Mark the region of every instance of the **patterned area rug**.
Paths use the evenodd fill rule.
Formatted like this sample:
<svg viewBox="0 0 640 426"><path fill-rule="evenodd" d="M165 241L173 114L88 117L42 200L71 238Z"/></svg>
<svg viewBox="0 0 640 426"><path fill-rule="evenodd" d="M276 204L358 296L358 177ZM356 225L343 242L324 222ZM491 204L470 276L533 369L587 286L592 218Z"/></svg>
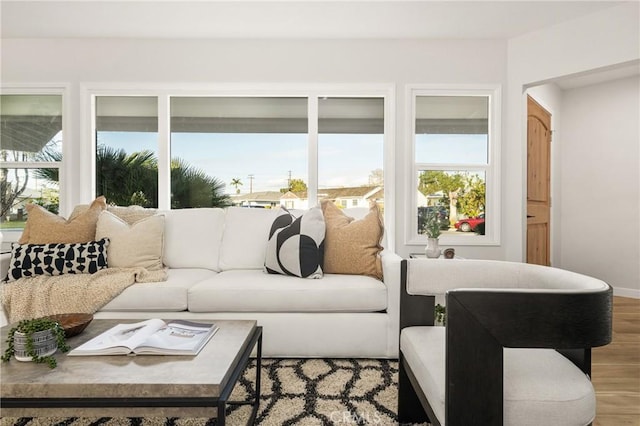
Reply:
<svg viewBox="0 0 640 426"><path fill-rule="evenodd" d="M397 425L397 383L398 363L394 360L318 359L264 359L262 365L261 401L256 421L256 425L273 426L300 425ZM1 418L2 425L29 426L50 425L67 426L113 426L117 425L144 426L187 426L216 425L215 419L175 418ZM252 362L234 389L231 400L243 400L254 394L255 362ZM246 405L228 408L227 425L231 426L246 425L250 410Z"/></svg>

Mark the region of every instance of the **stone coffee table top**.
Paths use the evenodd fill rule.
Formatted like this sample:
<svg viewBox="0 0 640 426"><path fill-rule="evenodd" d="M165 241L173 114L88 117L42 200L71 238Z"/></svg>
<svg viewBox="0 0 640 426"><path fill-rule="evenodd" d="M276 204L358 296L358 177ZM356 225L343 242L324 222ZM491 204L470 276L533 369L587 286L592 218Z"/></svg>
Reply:
<svg viewBox="0 0 640 426"><path fill-rule="evenodd" d="M197 356L175 356L157 355L129 356L125 355L70 357L58 351L56 355L58 367L50 370L46 365L13 360L2 364L0 372L2 379L1 398L103 398L204 398L219 397L240 362L241 354L246 351L256 331L256 321L230 320L197 321L212 322L219 326L219 330ZM79 335L66 340L72 349L119 323L137 322L141 320L116 320L96 319ZM0 337L4 347L10 325L1 329Z"/></svg>

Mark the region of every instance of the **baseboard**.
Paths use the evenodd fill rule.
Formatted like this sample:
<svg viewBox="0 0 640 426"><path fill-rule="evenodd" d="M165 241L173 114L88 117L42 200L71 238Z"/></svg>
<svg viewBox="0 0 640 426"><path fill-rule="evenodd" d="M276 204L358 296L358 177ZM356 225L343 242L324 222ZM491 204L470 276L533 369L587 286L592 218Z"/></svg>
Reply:
<svg viewBox="0 0 640 426"><path fill-rule="evenodd" d="M613 288L613 292L614 296L618 296L625 297L640 299L640 290L636 289L623 288L617 287L618 288Z"/></svg>

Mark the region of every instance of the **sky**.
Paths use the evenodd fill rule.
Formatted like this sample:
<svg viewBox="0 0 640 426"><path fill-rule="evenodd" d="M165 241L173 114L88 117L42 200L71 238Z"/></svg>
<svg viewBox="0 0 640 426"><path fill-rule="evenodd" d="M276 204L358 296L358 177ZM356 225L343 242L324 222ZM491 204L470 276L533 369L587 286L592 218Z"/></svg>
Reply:
<svg viewBox="0 0 640 426"><path fill-rule="evenodd" d="M286 186L290 171L292 179L301 179L307 182L308 159L306 134L185 133L172 133L171 155L182 159L210 175L218 178L227 185L226 193L235 193L235 188L230 185L231 180L238 178L243 183L239 188L242 193L265 191L276 191ZM374 134L319 134L318 162L320 188L367 185L372 170L383 168L383 136ZM445 163L487 164L487 135L418 135L416 139L416 162ZM99 132L98 142L130 153L146 149L157 152L157 134L137 132Z"/></svg>
<svg viewBox="0 0 640 426"><path fill-rule="evenodd" d="M253 192L266 191L277 191L281 188L286 187L290 171L292 179L301 179L308 183L308 138L306 134L275 134L271 133L257 134L223 133L214 134L192 133L172 133L171 155L182 159L210 175L219 178L227 185L226 192L235 194L235 188L229 185L232 179L239 178L244 185L238 187L242 193L249 193L251 184ZM369 176L374 169L383 169L383 135L347 135L321 134L318 141L319 149L318 163L320 187L358 186L367 184ZM118 149L122 148L129 153L145 149L157 152L157 135L152 133L112 132L99 132L98 142ZM249 175L254 175L252 184Z"/></svg>

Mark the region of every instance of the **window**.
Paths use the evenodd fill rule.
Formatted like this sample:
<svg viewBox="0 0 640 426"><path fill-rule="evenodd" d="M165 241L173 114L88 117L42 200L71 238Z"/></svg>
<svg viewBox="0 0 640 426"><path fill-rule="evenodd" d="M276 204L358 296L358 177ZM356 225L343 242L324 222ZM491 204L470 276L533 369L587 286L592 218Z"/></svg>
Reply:
<svg viewBox="0 0 640 426"><path fill-rule="evenodd" d="M306 89L298 84L290 88L281 87L275 95L272 86L248 88L230 85L205 89L177 87L116 87L106 84L101 87L82 87L84 101L92 110L86 136L96 139L91 161L96 178L95 194L85 194L91 185L82 188L84 198L104 194L110 204L134 204L165 209L232 205L250 207L274 208L281 205L295 209L306 209L327 198L344 207L367 207L372 200L384 207L385 179L393 184L393 156L384 156L392 151L393 126L388 124L394 114L393 89L391 85L353 88L321 86ZM385 215L385 220L394 221L392 208ZM393 245L393 236L387 235L388 244Z"/></svg>
<svg viewBox="0 0 640 426"><path fill-rule="evenodd" d="M118 205L139 205L145 207L158 207L158 161L157 157L158 139L158 111L157 97L116 96L98 96L95 101L96 165L96 196L104 195L109 202Z"/></svg>
<svg viewBox="0 0 640 426"><path fill-rule="evenodd" d="M274 207L285 203L280 200L290 190L299 198L306 197L308 164L308 136L307 97L172 97L170 102L171 118L171 155L172 159L171 182L171 208L211 206L212 187L217 187L219 193L227 193L233 205L259 207ZM293 208L300 208L292 199L286 203Z"/></svg>
<svg viewBox="0 0 640 426"><path fill-rule="evenodd" d="M14 89L3 89L3 93L0 97L0 157L2 164L0 171L0 226L8 241L15 241L24 227L27 218L25 206L29 203L36 203L57 214L60 206L60 170L62 162L63 132L63 107L62 90L30 90ZM8 235L12 231L19 231L14 235Z"/></svg>
<svg viewBox="0 0 640 426"><path fill-rule="evenodd" d="M319 99L318 144L318 198L335 200L341 197L350 197L350 207L368 207L370 202L377 202L383 212L384 204L384 178L383 174L384 160L384 98L354 98L324 97ZM343 207L348 207L348 200L344 199L338 203Z"/></svg>
<svg viewBox="0 0 640 426"><path fill-rule="evenodd" d="M410 89L412 120L414 174L412 179L413 203L408 240L416 244L424 244L426 222L431 215L436 215L441 231L441 239L445 244L470 245L498 243L498 233L499 227L497 169L498 137L499 91L495 89L446 90L415 87Z"/></svg>

